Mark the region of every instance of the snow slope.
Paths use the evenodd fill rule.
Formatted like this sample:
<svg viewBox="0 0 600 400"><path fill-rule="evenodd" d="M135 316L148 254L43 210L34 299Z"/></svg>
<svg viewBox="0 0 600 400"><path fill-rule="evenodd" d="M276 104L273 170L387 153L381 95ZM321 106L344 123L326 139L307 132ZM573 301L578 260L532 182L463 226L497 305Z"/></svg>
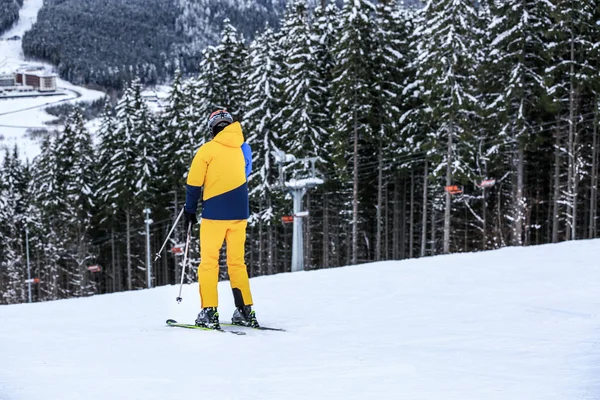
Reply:
<svg viewBox="0 0 600 400"><path fill-rule="evenodd" d="M504 399L577 400L600 399L600 270L597 259L600 241L596 240L395 262L385 262L344 268L252 278L257 314L262 324L287 328L285 333L247 330L247 337L167 327L163 322L168 318L192 322L198 310L197 284L184 287L183 303L176 304L177 286L80 299L0 307L0 400L41 399L332 399L481 400ZM220 284L221 319L226 320L233 310L227 281Z"/></svg>
<svg viewBox="0 0 600 400"><path fill-rule="evenodd" d="M58 96L15 99L0 99L0 148L7 147L11 149L16 143L19 147L21 155L25 158L32 159L41 151L38 143L27 136L27 130L46 127L45 123L56 118L44 112L43 108L49 105L68 101L79 102L84 101L89 102L104 97L104 93L79 87L61 79L57 79L57 88L65 90L67 94ZM52 70L52 66L48 64L25 59L22 49L22 40L4 40L16 36L22 37L25 32L29 30L36 21L38 12L43 5L43 0L25 0L20 12L18 22L10 29L0 36L0 72L13 72L21 66L36 67L40 66ZM0 150L0 159L4 153Z"/></svg>

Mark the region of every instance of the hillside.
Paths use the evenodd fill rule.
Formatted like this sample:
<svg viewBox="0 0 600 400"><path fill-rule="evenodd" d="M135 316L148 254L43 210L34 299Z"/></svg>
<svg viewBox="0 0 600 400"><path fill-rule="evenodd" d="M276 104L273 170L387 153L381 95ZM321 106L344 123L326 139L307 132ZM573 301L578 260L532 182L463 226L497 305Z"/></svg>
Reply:
<svg viewBox="0 0 600 400"><path fill-rule="evenodd" d="M22 159L32 160L40 151L41 134L36 136L34 132L43 132L53 128L45 124L55 118L44 111L46 106L73 103L81 101L90 103L104 97L104 93L77 86L58 78L58 87L64 94L48 97L39 97L0 99L0 161L4 156L5 149L12 150L16 144ZM35 23L39 11L43 4L43 0L26 0L23 7L19 11L19 17L18 22L0 36L0 73L11 73L22 67L26 67L34 69L41 68L51 70L52 66L36 61L28 60L24 57L21 38L28 32ZM20 38L13 40L8 40L11 38Z"/></svg>
<svg viewBox="0 0 600 400"><path fill-rule="evenodd" d="M23 3L23 0L0 0L0 34L12 26L18 19L19 14L19 10Z"/></svg>
<svg viewBox="0 0 600 400"><path fill-rule="evenodd" d="M165 327L167 317L191 322L198 310L197 285L185 286L182 304L176 304L177 287L169 286L156 289L37 304L0 307L0 400L65 399L170 399L193 398L245 399L404 399L408 400L597 399L600 395L600 349L598 345L600 297L600 270L597 263L600 241L595 240L403 261L255 278L252 282L258 318L265 325L287 328L285 333L247 330L247 337ZM231 315L232 307L227 281L220 285L222 321Z"/></svg>
<svg viewBox="0 0 600 400"><path fill-rule="evenodd" d="M37 24L24 37L23 48L26 55L48 61L57 66L62 78L78 84L91 83L109 87L120 88L123 81L131 80L135 76L140 77L143 83L153 84L162 78L171 77L178 65L189 71L197 70L200 52L207 44L215 43L223 25L223 18L229 18L246 37L251 37L268 22L272 26L277 25L280 9L270 1L242 2L232 1L200 0L193 2L173 0L47 0L40 12Z"/></svg>

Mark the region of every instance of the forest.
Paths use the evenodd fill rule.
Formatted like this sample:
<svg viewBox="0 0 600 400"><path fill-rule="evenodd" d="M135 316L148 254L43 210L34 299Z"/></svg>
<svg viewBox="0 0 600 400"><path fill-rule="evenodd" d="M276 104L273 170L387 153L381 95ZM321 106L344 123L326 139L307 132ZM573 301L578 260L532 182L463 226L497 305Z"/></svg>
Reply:
<svg viewBox="0 0 600 400"><path fill-rule="evenodd" d="M251 213L246 246L248 270L252 276L290 271L291 226L281 219L292 214L292 201L279 179L305 178L312 173L304 158L316 159L316 173L325 183L305 194L303 207L310 212L304 223L305 269L327 268L388 259L402 259L598 237L598 128L600 81L600 8L597 1L539 1L535 0L477 1L428 0L423 7L414 8L392 1L345 0L341 8L331 4L314 8L302 0L288 3L278 30L268 27L248 43L231 22L224 23L218 42L203 49L198 71L190 76L176 70L166 110L154 115L143 101L141 78L129 82L114 109L107 101L94 142L79 110L72 112L64 128L44 141L42 154L30 163L22 163L14 153L6 153L0 172L0 301L7 304L26 301L27 227L31 276L40 280L34 286L34 302L147 287L145 222L149 208L151 256L158 251L183 204L185 176L196 149L210 139L206 127L207 114L218 107L227 107L242 124L246 139L253 150L253 172L250 177ZM183 259L176 251L186 235L181 223L159 261L152 263L152 286L178 283ZM198 262L198 228L194 228L191 263L184 281L193 283ZM294 161L281 167L272 154L284 151Z"/></svg>
<svg viewBox="0 0 600 400"><path fill-rule="evenodd" d="M98 85L102 87L121 90L124 84L135 78L146 84L156 84L171 76L177 68L185 72L197 71L201 48L218 41L224 18L229 18L249 38L266 23L276 24L281 7L275 7L271 1L252 1L248 2L209 0L129 0L46 0L38 15L37 23L23 36L23 49L27 56L48 61L57 66L58 72L62 78L76 84Z"/></svg>
<svg viewBox="0 0 600 400"><path fill-rule="evenodd" d="M0 0L0 34L8 29L18 20L19 16L19 10L23 3L23 0Z"/></svg>

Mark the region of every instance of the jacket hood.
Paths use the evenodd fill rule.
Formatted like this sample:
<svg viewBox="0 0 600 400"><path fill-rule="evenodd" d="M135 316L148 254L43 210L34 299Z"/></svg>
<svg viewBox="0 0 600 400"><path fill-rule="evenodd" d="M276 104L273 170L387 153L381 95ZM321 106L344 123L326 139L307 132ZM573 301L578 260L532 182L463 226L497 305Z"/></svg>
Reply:
<svg viewBox="0 0 600 400"><path fill-rule="evenodd" d="M244 142L244 139L240 123L239 122L235 122L225 127L217 136L212 140L223 145L230 147L235 147L239 148Z"/></svg>

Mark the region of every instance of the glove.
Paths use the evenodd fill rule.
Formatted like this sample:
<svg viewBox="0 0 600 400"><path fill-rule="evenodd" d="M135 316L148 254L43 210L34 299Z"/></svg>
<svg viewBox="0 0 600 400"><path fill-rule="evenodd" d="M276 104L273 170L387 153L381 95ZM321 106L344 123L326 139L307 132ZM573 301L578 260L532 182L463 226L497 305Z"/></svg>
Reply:
<svg viewBox="0 0 600 400"><path fill-rule="evenodd" d="M191 223L192 225L196 225L198 222L197 218L195 213L192 213L185 211L184 212L186 227Z"/></svg>

